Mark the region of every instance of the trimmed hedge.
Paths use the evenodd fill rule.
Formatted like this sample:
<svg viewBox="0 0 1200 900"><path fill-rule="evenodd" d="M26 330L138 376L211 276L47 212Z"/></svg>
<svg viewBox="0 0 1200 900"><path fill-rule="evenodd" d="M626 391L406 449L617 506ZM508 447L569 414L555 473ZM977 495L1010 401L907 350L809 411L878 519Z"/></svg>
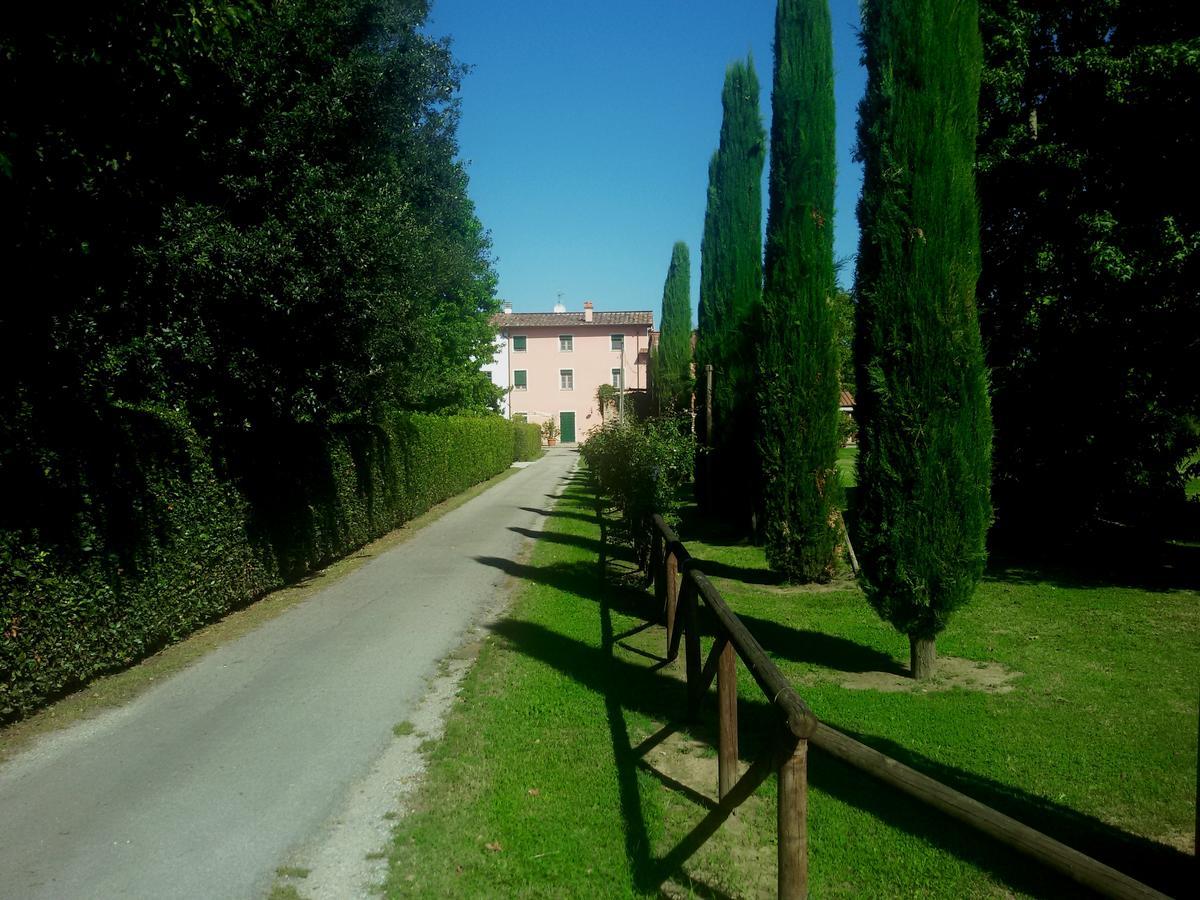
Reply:
<svg viewBox="0 0 1200 900"><path fill-rule="evenodd" d="M131 410L122 426L129 452L114 483L139 486L93 510L76 526L77 546L46 545L35 535L0 530L0 723L18 719L98 676L128 666L200 627L399 526L438 503L510 467L518 432L506 419L394 414L381 425L340 426L331 433L297 427L274 435L255 435L219 455L231 462L223 473L213 464L214 452L178 414Z"/></svg>
<svg viewBox="0 0 1200 900"><path fill-rule="evenodd" d="M514 422L514 460L519 461L537 460L543 454L541 430L537 425L520 422Z"/></svg>

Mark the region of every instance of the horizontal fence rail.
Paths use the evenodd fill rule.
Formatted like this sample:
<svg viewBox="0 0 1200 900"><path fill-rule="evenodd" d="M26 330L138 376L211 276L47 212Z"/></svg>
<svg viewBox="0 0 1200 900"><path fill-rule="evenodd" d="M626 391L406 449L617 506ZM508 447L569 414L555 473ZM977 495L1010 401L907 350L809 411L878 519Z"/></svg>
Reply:
<svg viewBox="0 0 1200 900"><path fill-rule="evenodd" d="M717 681L718 737L718 799L736 805L750 795L774 766L778 776L778 897L791 900L808 896L807 757L809 742L843 762L1041 862L1105 896L1117 898L1166 898L1160 892L855 740L819 721L709 580L664 518L654 515L650 572L666 626L667 661L676 660L683 639L687 681L688 713L694 716L713 681ZM772 757L757 762L738 779L737 663L740 658L778 714L780 728ZM701 660L699 610L701 603L711 615L715 639L707 660Z"/></svg>

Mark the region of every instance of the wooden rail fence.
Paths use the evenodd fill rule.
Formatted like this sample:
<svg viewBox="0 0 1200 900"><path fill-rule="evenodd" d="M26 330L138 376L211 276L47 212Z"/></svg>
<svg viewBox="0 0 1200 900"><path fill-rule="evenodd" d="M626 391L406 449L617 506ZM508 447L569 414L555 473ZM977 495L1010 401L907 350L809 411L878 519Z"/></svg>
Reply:
<svg viewBox="0 0 1200 900"><path fill-rule="evenodd" d="M677 659L681 638L684 642L689 716L696 713L716 678L718 721L718 796L723 803L740 804L776 769L778 778L777 841L779 898L791 900L808 896L807 761L809 744L848 764L1042 862L1103 895L1116 898L1161 898L1165 895L821 723L701 570L668 524L657 514L653 519L651 574L666 626L667 661ZM737 659L742 660L777 713L778 732L769 752L738 779ZM703 662L699 622L701 604L709 612L715 639L707 659ZM602 518L602 545L607 537Z"/></svg>

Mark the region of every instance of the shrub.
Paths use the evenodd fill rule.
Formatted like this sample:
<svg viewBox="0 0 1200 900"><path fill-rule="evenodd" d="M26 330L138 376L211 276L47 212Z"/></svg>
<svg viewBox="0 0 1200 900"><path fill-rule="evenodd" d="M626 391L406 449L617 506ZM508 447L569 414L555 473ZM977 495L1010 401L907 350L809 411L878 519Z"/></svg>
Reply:
<svg viewBox="0 0 1200 900"><path fill-rule="evenodd" d="M695 438L675 419L667 418L638 421L628 417L622 421L607 421L584 442L581 451L595 481L599 495L618 509L639 566L644 569L648 567L652 530L652 516L657 513L671 520L676 506L678 489L691 478L695 455Z"/></svg>
<svg viewBox="0 0 1200 900"><path fill-rule="evenodd" d="M121 483L129 496L99 499L77 519L74 545L47 541L35 531L0 530L0 723L25 716L49 700L81 686L97 676L130 665L201 626L395 528L439 502L510 467L514 452L514 426L500 417L442 417L414 414L391 414L382 423L341 425L329 431L293 426L271 434L259 433L245 439L251 462L223 475L213 463L213 453L180 415L139 411L124 418ZM130 511L117 517L123 500Z"/></svg>
<svg viewBox="0 0 1200 900"><path fill-rule="evenodd" d="M541 430L538 426L522 422L513 422L514 450L514 461L526 461L538 459L542 454Z"/></svg>

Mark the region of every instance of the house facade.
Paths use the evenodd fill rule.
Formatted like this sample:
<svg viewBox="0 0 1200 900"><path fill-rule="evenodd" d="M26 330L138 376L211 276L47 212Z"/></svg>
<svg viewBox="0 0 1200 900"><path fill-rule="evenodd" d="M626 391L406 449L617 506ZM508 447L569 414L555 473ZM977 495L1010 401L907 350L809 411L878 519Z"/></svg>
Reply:
<svg viewBox="0 0 1200 900"><path fill-rule="evenodd" d="M491 375L493 382L506 391L506 417L524 415L527 421L539 425L552 418L559 427L561 443L581 442L602 423L597 392L603 383L622 391L644 391L646 387L650 328L653 323L652 311L597 312L589 300L581 312L569 312L560 304L550 313L514 313L509 303L492 321L497 330L497 351L490 365L484 367Z"/></svg>

